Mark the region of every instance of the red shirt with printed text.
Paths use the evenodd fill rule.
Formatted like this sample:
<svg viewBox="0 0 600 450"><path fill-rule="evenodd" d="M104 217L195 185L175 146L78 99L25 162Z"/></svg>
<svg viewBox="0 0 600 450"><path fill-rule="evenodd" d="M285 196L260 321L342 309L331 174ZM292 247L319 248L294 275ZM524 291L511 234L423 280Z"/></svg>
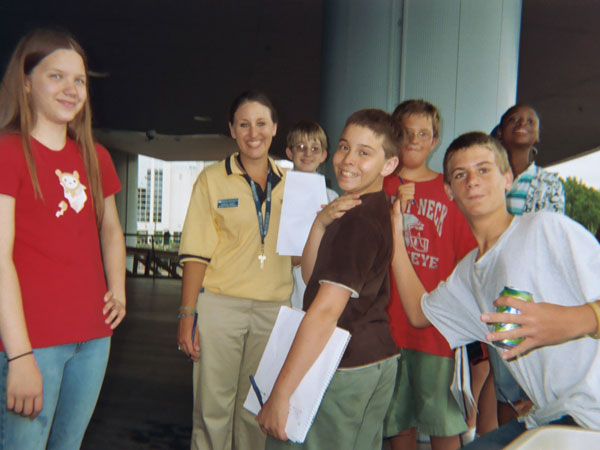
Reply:
<svg viewBox="0 0 600 450"><path fill-rule="evenodd" d="M415 201L410 204L404 216L404 238L410 260L419 278L428 292L436 288L439 282L444 280L449 276L460 259L477 245L464 216L453 201L449 199L444 189L443 177L440 173L433 181L415 182ZM443 336L432 326L420 329L411 326L402 305L397 289L395 280L391 272L391 285L390 302L388 308L392 335L397 346L439 356L453 357L454 353ZM390 175L384 179L384 191L393 201L401 183L397 175ZM404 179L405 184L412 181Z"/></svg>

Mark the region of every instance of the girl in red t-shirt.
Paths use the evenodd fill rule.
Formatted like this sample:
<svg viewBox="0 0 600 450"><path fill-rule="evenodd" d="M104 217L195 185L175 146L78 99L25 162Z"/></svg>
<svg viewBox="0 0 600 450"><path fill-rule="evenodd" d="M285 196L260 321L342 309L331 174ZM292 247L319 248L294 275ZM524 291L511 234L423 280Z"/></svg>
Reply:
<svg viewBox="0 0 600 450"><path fill-rule="evenodd" d="M58 444L65 448L78 448L96 403L105 370L112 331L125 317L125 247L114 198L120 184L107 150L93 143L88 95L86 57L78 43L67 33L46 29L34 31L21 39L11 58L0 88L0 166L3 172L0 182L0 339L0 410L1 448L46 448Z"/></svg>

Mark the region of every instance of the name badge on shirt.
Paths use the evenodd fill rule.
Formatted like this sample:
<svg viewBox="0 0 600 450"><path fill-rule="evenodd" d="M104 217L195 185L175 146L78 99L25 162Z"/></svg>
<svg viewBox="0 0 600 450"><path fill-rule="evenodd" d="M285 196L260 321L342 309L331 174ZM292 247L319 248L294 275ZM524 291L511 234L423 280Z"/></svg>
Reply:
<svg viewBox="0 0 600 450"><path fill-rule="evenodd" d="M225 208L231 208L238 207L238 201L240 201L236 198L231 198L233 199L226 199L218 200L218 204L217 207L218 209Z"/></svg>

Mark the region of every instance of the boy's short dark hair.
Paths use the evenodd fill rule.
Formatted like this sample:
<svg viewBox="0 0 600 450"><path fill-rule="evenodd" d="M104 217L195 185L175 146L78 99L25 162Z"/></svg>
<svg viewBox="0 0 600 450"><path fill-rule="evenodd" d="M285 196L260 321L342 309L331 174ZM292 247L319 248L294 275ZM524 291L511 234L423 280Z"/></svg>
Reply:
<svg viewBox="0 0 600 450"><path fill-rule="evenodd" d="M317 122L310 120L301 120L294 125L287 134L287 147L291 149L293 145L297 144L300 140L306 137L309 141L314 140L318 141L321 145L322 150L327 151L327 137L322 127Z"/></svg>
<svg viewBox="0 0 600 450"><path fill-rule="evenodd" d="M405 116L408 115L419 114L431 118L433 134L433 138L438 138L440 133L441 116L437 107L431 103L421 99L411 99L402 102L396 107L392 115L394 120L400 123Z"/></svg>
<svg viewBox="0 0 600 450"><path fill-rule="evenodd" d="M383 137L383 148L386 159L398 156L402 141L402 136L401 131L394 122L390 114L380 109L371 108L357 111L348 118L343 129L345 129L351 125L356 125L370 129L376 136Z"/></svg>
<svg viewBox="0 0 600 450"><path fill-rule="evenodd" d="M503 175L511 170L506 151L500 142L495 138L481 131L473 131L462 135L456 138L449 146L445 154L443 164L443 175L445 183L450 184L451 180L448 168L449 161L456 152L477 145L485 147L494 153L496 163Z"/></svg>

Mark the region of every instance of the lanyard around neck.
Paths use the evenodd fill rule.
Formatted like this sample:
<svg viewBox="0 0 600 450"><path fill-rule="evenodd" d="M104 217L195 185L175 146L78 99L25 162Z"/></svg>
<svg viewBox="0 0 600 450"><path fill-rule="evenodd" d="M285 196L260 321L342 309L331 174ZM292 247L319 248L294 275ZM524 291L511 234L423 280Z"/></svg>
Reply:
<svg viewBox="0 0 600 450"><path fill-rule="evenodd" d="M264 254L264 242L268 231L270 218L271 204L272 178L272 172L269 162L268 167L266 191L266 198L265 215L263 220L261 204L256 186L256 184L252 178L248 174L238 154L237 160L242 169L246 172L244 175L250 183L256 210L261 240L261 255Z"/></svg>
<svg viewBox="0 0 600 450"><path fill-rule="evenodd" d="M250 177L250 183L251 187L256 210L261 240L261 245L264 245L265 238L268 232L270 218L271 204L271 198L272 184L271 175L272 173L270 167L267 175L266 196L265 214L263 219L263 217L261 205L257 190L256 184Z"/></svg>
<svg viewBox="0 0 600 450"><path fill-rule="evenodd" d="M242 169L246 172L244 175L249 182L251 187L258 221L260 237L261 237L261 253L259 256L260 265L262 270L266 258L264 254L264 242L268 232L270 217L271 205L272 177L273 173L268 162L267 182L266 187L265 214L263 219L261 204L258 194L256 184L252 178L248 174L242 163L241 159L238 154L237 160Z"/></svg>

